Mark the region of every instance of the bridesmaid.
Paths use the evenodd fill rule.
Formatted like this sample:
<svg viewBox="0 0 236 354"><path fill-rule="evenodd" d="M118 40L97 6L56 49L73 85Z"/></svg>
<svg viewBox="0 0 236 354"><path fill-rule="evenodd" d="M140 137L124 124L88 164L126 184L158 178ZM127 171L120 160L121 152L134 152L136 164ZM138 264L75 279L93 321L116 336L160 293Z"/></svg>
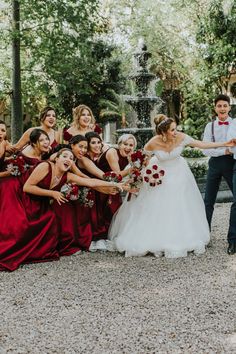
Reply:
<svg viewBox="0 0 236 354"><path fill-rule="evenodd" d="M96 164L103 172L113 171L119 174L123 177L128 175L131 169L125 169L129 162L128 157L133 153L135 148L136 148L137 144L136 138L131 134L123 134L118 140L118 148L111 147L107 150L97 159Z"/></svg>
<svg viewBox="0 0 236 354"><path fill-rule="evenodd" d="M6 125L4 121L0 120L0 177L8 176L10 174L8 171L4 171L3 173L4 167L4 161L7 148L11 145L9 143L7 140L7 129Z"/></svg>
<svg viewBox="0 0 236 354"><path fill-rule="evenodd" d="M5 174L4 178L0 178L0 217L1 221L0 236L0 269L15 270L22 263L21 261L27 251L23 246L21 251L20 241L27 232L28 228L28 222L23 205L23 192L22 190L25 179L31 173L32 169L30 169L19 176L11 176L11 169L1 173ZM30 135L30 146L27 147L27 151L19 154L26 164L32 167L40 163L43 154L48 151L49 145L49 138L46 132L40 129L34 129ZM6 170L8 159L5 159L4 166ZM14 214L14 222L12 222L12 217Z"/></svg>
<svg viewBox="0 0 236 354"><path fill-rule="evenodd" d="M54 108L53 108L49 106L47 107L46 107L41 111L39 119L41 123L39 127L31 128L30 128L26 131L24 133L17 143L13 145L14 149L18 151L25 147L25 146L29 144L29 140L30 134L35 128L41 129L47 133L49 137L51 149L55 148L59 143L60 141L60 135L58 131L57 130L56 132L54 128L56 124L56 114Z"/></svg>
<svg viewBox="0 0 236 354"><path fill-rule="evenodd" d="M126 168L129 163L129 157L134 151L137 145L136 138L131 134L124 134L118 139L118 148L111 147L100 156L96 161L96 166L104 172L112 171L119 174L123 177L127 176L130 172L132 168ZM113 216L122 204L122 199L119 193L117 195L108 197L106 195L100 194L100 209L102 212L101 216L104 221L104 225L106 225L107 233Z"/></svg>
<svg viewBox="0 0 236 354"><path fill-rule="evenodd" d="M87 132L92 131L96 131L99 135L101 132L101 128L97 125L91 109L87 106L82 104L74 108L72 112L73 112L73 122L69 128L69 129L64 128L63 133L63 137L64 141L68 143L73 136L80 135L85 135Z"/></svg>
<svg viewBox="0 0 236 354"><path fill-rule="evenodd" d="M53 202L52 206L56 216L58 227L59 239L57 248L60 256L68 256L78 252L82 249L88 249L92 238L92 233L90 221L90 214L88 209L81 205L76 201L70 201L61 205L56 202ZM72 166L71 171L81 177L88 177L80 168L79 160L87 151L87 139L81 135L76 135L70 140L70 144L66 147L70 147L76 159ZM49 159L54 160L54 155Z"/></svg>
<svg viewBox="0 0 236 354"><path fill-rule="evenodd" d="M23 151L18 153L17 156L20 156L29 167L35 166L37 164L42 161L42 156L49 151L49 137L46 132L40 129L34 128L30 134L29 139L30 145L27 146ZM5 158L4 160L5 153L3 153L4 147L4 141L1 143L0 141L0 157L2 161L1 165L2 165L1 169L5 171L0 174L0 177L9 177L11 181L18 183L19 182L16 178L11 175L11 170L8 168L9 162L13 157ZM4 183L8 183L9 179L0 179L0 190ZM2 151L2 157L1 154L1 149Z"/></svg>
<svg viewBox="0 0 236 354"><path fill-rule="evenodd" d="M60 204L67 202L60 190L62 185L69 182L84 186L92 187L101 186L111 186L111 183L93 179L85 179L68 172L72 165L73 161L73 153L68 149L63 149L58 152L55 164L51 162L43 162L37 165L26 181L23 188L24 193L21 192L21 200L4 199L4 207L0 209L0 218L2 222L0 233L0 270L8 270L12 271L18 268L20 264L32 262L40 262L54 260L58 259L59 256L57 251L58 233L55 215L50 205L50 198L52 198ZM15 228L14 233L11 228L12 220L12 215L14 215L14 222ZM122 188L122 184L116 184L116 188ZM10 226L9 219L11 220ZM6 216L8 220L5 220Z"/></svg>
<svg viewBox="0 0 236 354"><path fill-rule="evenodd" d="M53 204L53 208L55 212L59 229L59 237L58 250L60 255L63 256L70 255L81 250L88 250L92 240L92 227L91 223L96 213L95 204L92 208L82 205L77 201L70 201L59 206L55 201ZM87 139L81 135L75 135L70 141L70 146L75 157L76 166L73 164L71 169L73 173L77 174L78 176L87 177L88 173L83 168L81 161L87 151L88 145ZM116 194L117 192L114 187L96 187L96 190L106 193ZM95 200L95 190L90 190L91 199Z"/></svg>
<svg viewBox="0 0 236 354"><path fill-rule="evenodd" d="M82 161L85 169L90 173L99 178L103 178L105 172L113 171L119 174L123 177L129 174L130 169L124 169L129 163L128 158L135 148L137 144L134 136L130 134L125 134L120 137L118 141L118 148L110 148L102 153L102 141L99 135L93 132L88 132L86 136L88 140L88 158L83 158ZM105 249L104 243L97 240L106 239L111 220L114 214L118 209L122 202L120 194L109 196L102 193L96 193L96 217L93 218L93 241L98 241L98 244L93 243L90 248L90 250L101 249Z"/></svg>

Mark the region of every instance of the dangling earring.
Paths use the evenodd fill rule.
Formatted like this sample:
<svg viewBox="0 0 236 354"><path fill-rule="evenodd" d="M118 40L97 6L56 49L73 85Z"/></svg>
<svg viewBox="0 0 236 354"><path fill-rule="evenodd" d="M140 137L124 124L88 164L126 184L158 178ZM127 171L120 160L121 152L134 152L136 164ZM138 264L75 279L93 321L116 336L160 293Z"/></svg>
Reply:
<svg viewBox="0 0 236 354"><path fill-rule="evenodd" d="M163 135L162 138L163 142L165 143L167 140L166 136Z"/></svg>

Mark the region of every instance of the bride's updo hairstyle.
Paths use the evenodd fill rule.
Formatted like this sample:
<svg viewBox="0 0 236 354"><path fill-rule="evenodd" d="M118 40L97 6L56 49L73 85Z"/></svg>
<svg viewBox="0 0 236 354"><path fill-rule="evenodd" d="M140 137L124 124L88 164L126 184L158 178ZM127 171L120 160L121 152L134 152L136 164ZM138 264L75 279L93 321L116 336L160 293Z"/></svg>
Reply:
<svg viewBox="0 0 236 354"><path fill-rule="evenodd" d="M169 129L172 123L175 122L173 118L170 118L166 116L163 114L158 114L154 119L154 121L156 128L155 128L157 135L162 135L166 133Z"/></svg>

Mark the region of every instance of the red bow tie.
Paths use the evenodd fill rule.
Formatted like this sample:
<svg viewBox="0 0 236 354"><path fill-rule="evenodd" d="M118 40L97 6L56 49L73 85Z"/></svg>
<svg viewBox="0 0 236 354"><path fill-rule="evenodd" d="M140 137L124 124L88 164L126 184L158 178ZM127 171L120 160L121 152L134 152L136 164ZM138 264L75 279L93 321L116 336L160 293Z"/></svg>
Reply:
<svg viewBox="0 0 236 354"><path fill-rule="evenodd" d="M229 125L229 122L227 121L218 121L218 125Z"/></svg>

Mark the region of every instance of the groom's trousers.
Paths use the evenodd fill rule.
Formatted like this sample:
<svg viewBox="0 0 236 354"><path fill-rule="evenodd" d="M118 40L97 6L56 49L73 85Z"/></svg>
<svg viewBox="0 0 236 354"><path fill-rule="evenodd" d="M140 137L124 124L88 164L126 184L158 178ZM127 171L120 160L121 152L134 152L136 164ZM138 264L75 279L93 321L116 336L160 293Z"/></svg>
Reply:
<svg viewBox="0 0 236 354"><path fill-rule="evenodd" d="M228 242L231 243L233 242L236 243L236 160L234 160L233 175L233 203L231 207L230 216L230 221L228 235Z"/></svg>
<svg viewBox="0 0 236 354"><path fill-rule="evenodd" d="M214 206L222 177L225 179L231 191L233 192L233 183L232 179L233 177L233 173L234 161L235 161L231 155L224 155L217 157L211 157L209 160L209 165L205 190L205 195L204 200L206 212L207 220L210 228L211 228L211 224L214 208ZM236 170L235 172L235 190L236 188ZM236 212L236 203L235 205L235 214ZM236 189L235 191L235 198L236 196Z"/></svg>

